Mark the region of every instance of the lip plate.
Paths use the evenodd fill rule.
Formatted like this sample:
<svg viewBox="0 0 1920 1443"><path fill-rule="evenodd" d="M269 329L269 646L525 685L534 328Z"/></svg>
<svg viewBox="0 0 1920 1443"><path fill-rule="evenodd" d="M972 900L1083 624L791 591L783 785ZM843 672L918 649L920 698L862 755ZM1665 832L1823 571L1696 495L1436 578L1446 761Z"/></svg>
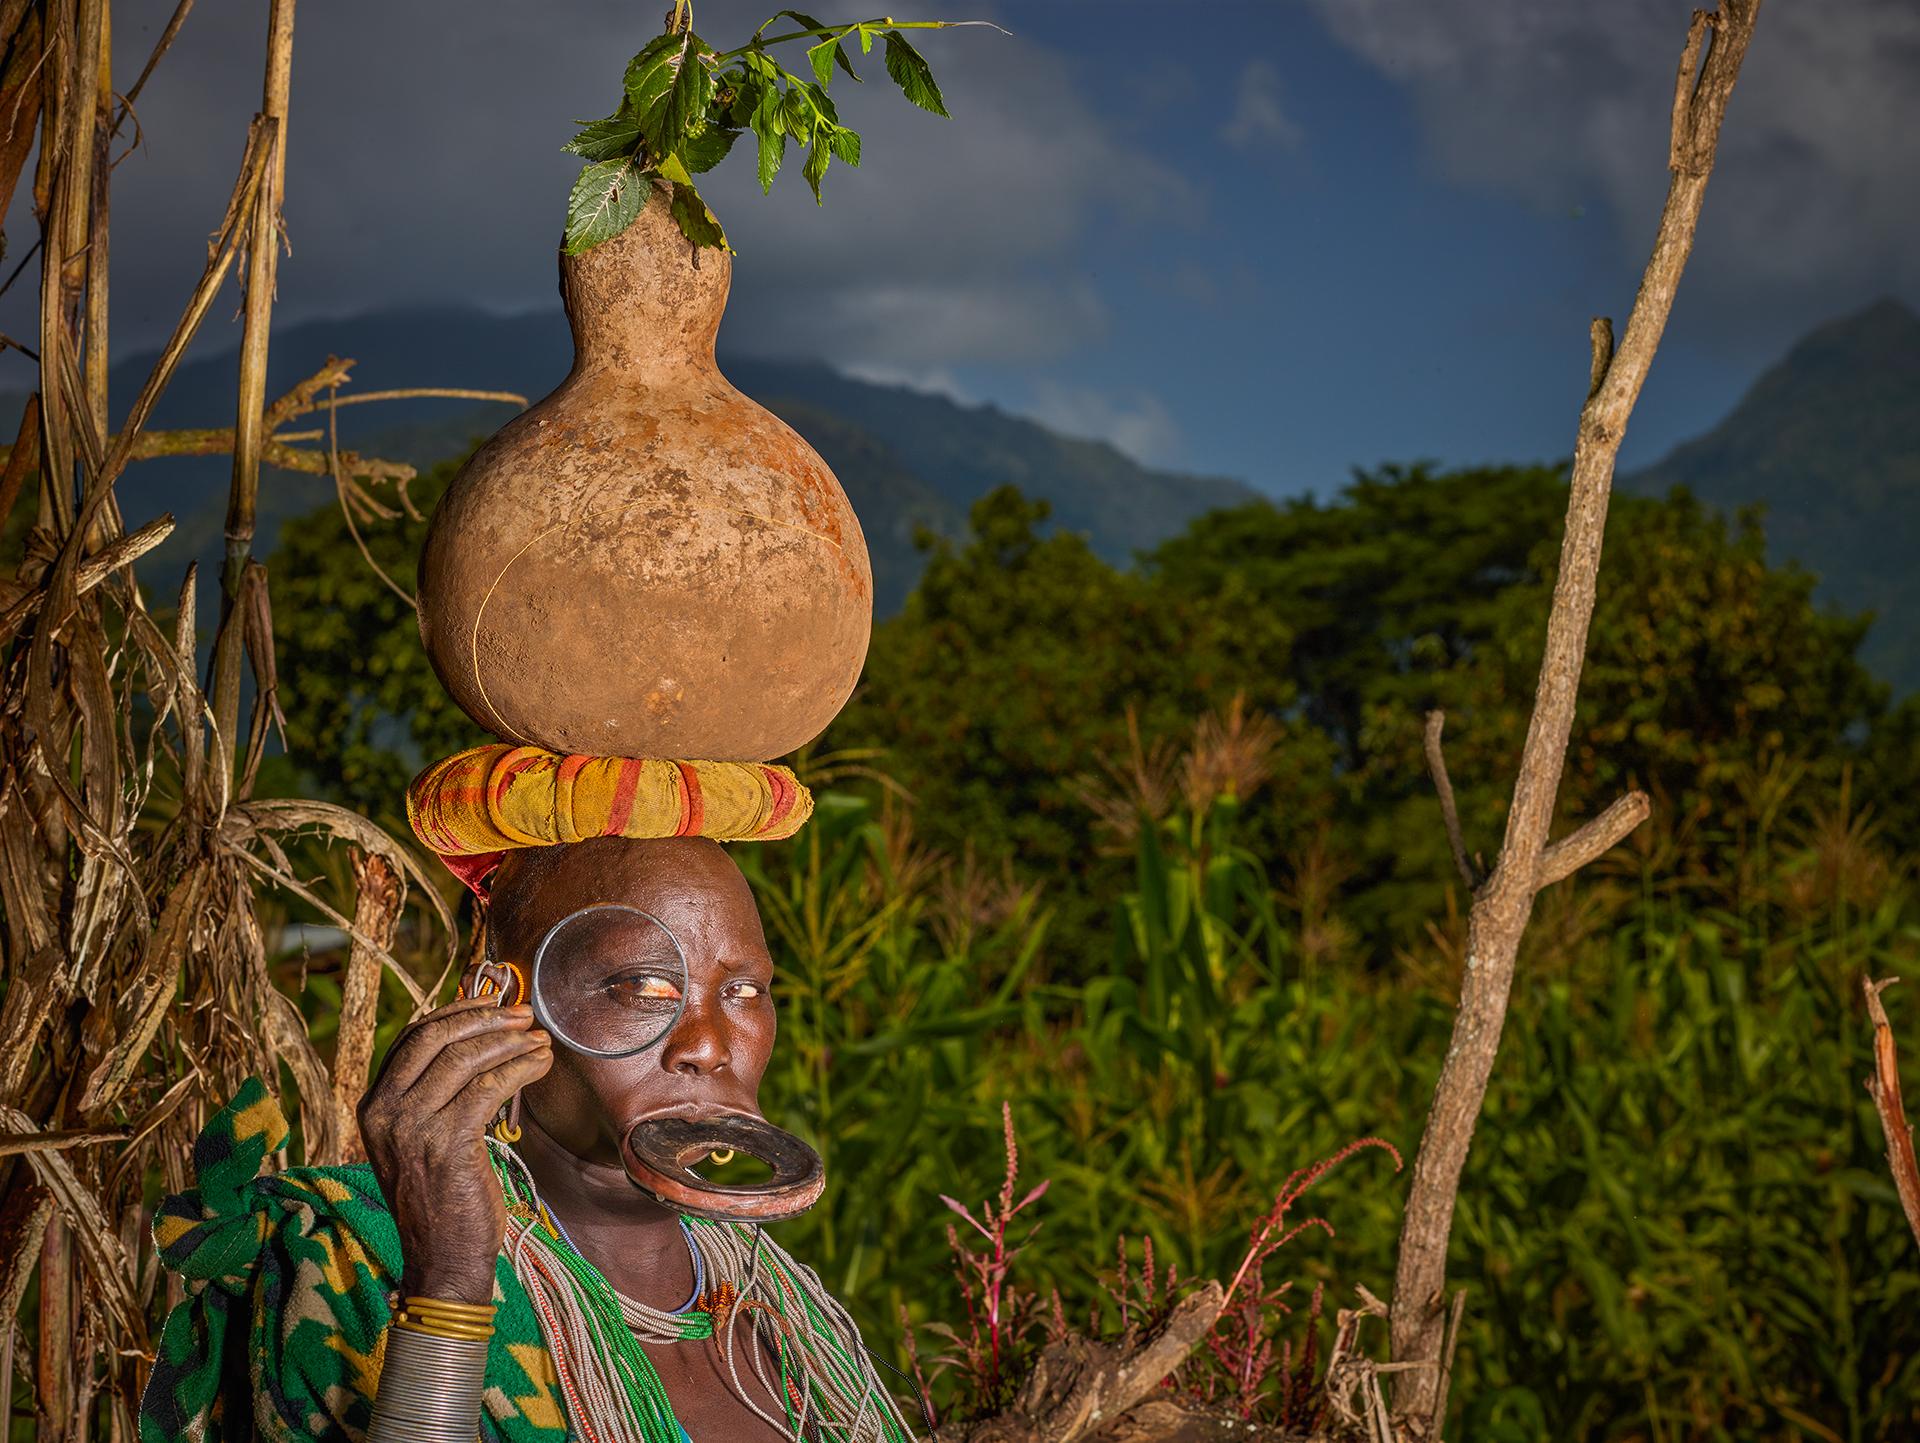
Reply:
<svg viewBox="0 0 1920 1443"><path fill-rule="evenodd" d="M677 1111L673 1114L657 1114L634 1123L622 1139L622 1159L631 1182L674 1211L718 1220L772 1222L798 1216L817 1202L824 1190L824 1165L816 1152L802 1140L762 1119L739 1113L723 1113L694 1118ZM766 1182L752 1185L713 1184L693 1172L690 1164L715 1150L745 1151L768 1166L774 1175Z"/></svg>

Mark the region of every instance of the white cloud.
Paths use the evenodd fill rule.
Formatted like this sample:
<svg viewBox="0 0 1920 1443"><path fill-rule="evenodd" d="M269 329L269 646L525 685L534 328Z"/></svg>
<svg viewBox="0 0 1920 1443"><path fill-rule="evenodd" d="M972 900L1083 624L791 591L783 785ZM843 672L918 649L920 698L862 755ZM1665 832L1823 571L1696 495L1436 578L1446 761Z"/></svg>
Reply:
<svg viewBox="0 0 1920 1443"><path fill-rule="evenodd" d="M1288 113L1282 100L1280 75L1276 67L1268 61L1256 59L1245 64L1239 79L1234 114L1223 129L1222 136L1230 144L1243 149L1264 149L1296 150L1304 143L1304 132Z"/></svg>
<svg viewBox="0 0 1920 1443"><path fill-rule="evenodd" d="M942 397L963 406L975 406L981 404L981 398L975 394L948 368L939 366L925 368L900 366L884 363L857 363L836 368L850 378L879 386L904 389L927 395Z"/></svg>
<svg viewBox="0 0 1920 1443"><path fill-rule="evenodd" d="M1689 291L1721 310L1754 306L1758 292L1787 299L1848 288L1920 287L1920 84L1920 8L1910 0L1795 0L1765 6L1727 118ZM1675 66L1694 0L1610 0L1604 4L1543 4L1536 0L1313 0L1328 29L1338 40L1410 89L1434 160L1450 179L1514 193L1556 211L1599 201L1617 225L1623 251L1637 256L1648 245L1665 189L1668 117Z"/></svg>
<svg viewBox="0 0 1920 1443"><path fill-rule="evenodd" d="M1167 465L1177 461L1182 437L1176 421L1165 405L1153 394L1140 392L1118 397L1092 389L1043 379L1036 383L1028 404L1020 409L1033 419L1062 434L1105 441L1144 465Z"/></svg>

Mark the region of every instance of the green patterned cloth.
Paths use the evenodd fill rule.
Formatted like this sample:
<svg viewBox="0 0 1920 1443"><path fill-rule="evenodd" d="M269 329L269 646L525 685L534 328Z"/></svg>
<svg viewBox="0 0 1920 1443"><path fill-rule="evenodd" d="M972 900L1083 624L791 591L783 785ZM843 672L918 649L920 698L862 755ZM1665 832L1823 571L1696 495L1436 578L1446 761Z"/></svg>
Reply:
<svg viewBox="0 0 1920 1443"><path fill-rule="evenodd" d="M250 1443L358 1443L370 1419L402 1260L398 1234L370 1167L351 1166L260 1172L268 1155L284 1146L290 1131L277 1101L256 1078L210 1121L194 1149L198 1187L165 1200L155 1219L154 1234L163 1262L186 1278L189 1295L167 1318L141 1410L140 1443ZM497 1263L494 1296L497 1312L482 1402L480 1436L501 1443L560 1443L568 1434L556 1373L527 1295L504 1258Z"/></svg>

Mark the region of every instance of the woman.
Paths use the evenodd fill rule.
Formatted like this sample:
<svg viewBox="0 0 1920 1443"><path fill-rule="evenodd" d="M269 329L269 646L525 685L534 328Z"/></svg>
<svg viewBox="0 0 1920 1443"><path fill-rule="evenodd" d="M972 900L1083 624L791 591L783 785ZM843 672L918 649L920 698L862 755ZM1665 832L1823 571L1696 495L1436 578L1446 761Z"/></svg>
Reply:
<svg viewBox="0 0 1920 1443"><path fill-rule="evenodd" d="M577 1036L556 1041L527 1007L466 998L426 1016L397 1041L359 1113L371 1168L300 1169L254 1177L260 1162L286 1129L257 1083L220 1116L196 1152L200 1187L165 1204L155 1227L165 1260L195 1281L196 1293L170 1316L142 1410L142 1443L174 1438L324 1440L481 1436L519 1443L574 1437L669 1442L813 1437L902 1440L912 1436L877 1378L851 1321L817 1281L750 1225L683 1219L630 1182L621 1142L641 1118L759 1115L758 1090L776 1034L770 955L748 885L722 847L701 838L602 838L507 853L489 887L493 956L529 975L537 948L566 920L599 908L658 921L682 961L670 980L638 973L595 984L602 1005L667 1007L670 1024L655 1044L623 1056L592 1055ZM490 1136L497 1114L517 1096L517 1141Z"/></svg>

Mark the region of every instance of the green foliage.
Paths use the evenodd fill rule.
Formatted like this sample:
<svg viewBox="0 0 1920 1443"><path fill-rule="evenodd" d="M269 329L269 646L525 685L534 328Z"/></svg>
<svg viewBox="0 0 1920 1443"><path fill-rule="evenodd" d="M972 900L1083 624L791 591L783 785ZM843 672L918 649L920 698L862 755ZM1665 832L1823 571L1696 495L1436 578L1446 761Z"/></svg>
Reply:
<svg viewBox="0 0 1920 1443"><path fill-rule="evenodd" d="M1293 699L1283 677L1289 629L1230 585L1213 597L1171 600L1144 578L1108 567L1077 533L1040 534L1049 508L1002 487L972 508L973 541L962 550L935 542L924 576L902 615L877 627L859 694L830 733L836 745L886 747L889 768L918 800L918 826L927 842L955 855L971 851L995 864L1011 860L1028 879L1045 879L1051 901L1069 914L1069 931L1082 938L1107 906L1125 866L1090 847L1085 788L1107 784L1102 761L1119 764L1127 751L1130 715L1149 736L1184 731L1215 699L1243 690L1258 707L1285 708Z"/></svg>
<svg viewBox="0 0 1920 1443"><path fill-rule="evenodd" d="M1920 1279L1860 1079L1871 1058L1856 978L1914 968L1920 898L1833 797L1809 789L1785 800L1764 884L1667 891L1662 846L1546 896L1519 974L1507 1036L1463 1189L1450 1272L1470 1296L1454 1394L1459 1436L1499 1440L1905 1438L1920 1421ZM764 1095L770 1114L804 1131L829 1158L828 1197L784 1236L851 1302L875 1347L896 1334L900 1305L919 1323L962 1320L937 1195L986 1196L999 1183L999 1104L1011 1102L1025 1186L1050 1178L1042 1233L1015 1270L1032 1303L1058 1287L1069 1323L1117 1330L1113 1278L1101 1274L1118 1238L1144 1239L1185 1278L1230 1276L1256 1222L1293 1169L1372 1132L1411 1155L1447 1036L1464 932L1455 920L1383 978L1348 957L1309 960L1303 930L1237 840L1267 797L1176 810L1139 830L1110 973L1079 988L1044 981L1045 919L1028 893L983 891L868 803L829 795L814 833L745 855L768 913L783 1001L781 1048ZM1403 1183L1381 1158L1351 1162L1314 1194L1338 1237L1302 1236L1269 1265L1301 1290L1325 1280L1331 1308L1389 1288ZM1271 1335L1300 1348L1305 1321L1274 1312ZM967 1411L952 1377L935 1380L936 1401ZM1283 1407L1277 1384L1262 1394L1266 1417Z"/></svg>
<svg viewBox="0 0 1920 1443"><path fill-rule="evenodd" d="M564 250L576 255L621 233L637 219L659 180L671 186L670 214L695 247L727 248L725 233L690 179L723 161L742 132L751 130L756 138L757 172L763 191L769 190L783 163L788 138L806 149L803 175L818 203L825 174L834 158L857 168L861 157L861 136L841 124L827 90L837 68L858 83L860 78L846 50L852 42L868 54L876 37L884 41L885 69L911 103L944 117L948 112L926 61L900 31L944 28L953 22L897 22L889 18L828 25L795 10L781 10L738 49L720 53L681 24L677 6L666 33L653 39L628 63L619 109L604 119L580 122L581 129L564 149L588 160L569 198ZM774 48L798 40L814 41L805 51L813 81L785 70ZM791 19L801 29L768 37L766 31L781 19Z"/></svg>

